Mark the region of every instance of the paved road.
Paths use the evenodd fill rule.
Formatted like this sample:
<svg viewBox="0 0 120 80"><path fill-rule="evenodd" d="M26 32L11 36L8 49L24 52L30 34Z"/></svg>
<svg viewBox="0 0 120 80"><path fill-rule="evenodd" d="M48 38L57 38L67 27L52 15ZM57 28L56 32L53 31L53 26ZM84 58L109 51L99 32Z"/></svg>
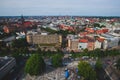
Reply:
<svg viewBox="0 0 120 80"><path fill-rule="evenodd" d="M120 56L115 57L114 58L112 57L107 57L102 59L102 61L104 65L103 67L106 72L107 75L109 76L110 80L120 80L118 79L120 75L120 74L116 73L116 70L113 66L113 65L116 59L117 60L119 57L120 59Z"/></svg>

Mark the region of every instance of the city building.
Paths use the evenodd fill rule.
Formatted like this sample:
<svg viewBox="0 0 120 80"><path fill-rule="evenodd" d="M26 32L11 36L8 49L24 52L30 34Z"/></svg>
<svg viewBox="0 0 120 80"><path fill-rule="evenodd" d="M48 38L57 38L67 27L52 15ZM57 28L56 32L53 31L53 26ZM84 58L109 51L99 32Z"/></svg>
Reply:
<svg viewBox="0 0 120 80"><path fill-rule="evenodd" d="M74 39L72 40L68 40L68 45L67 50L69 51L73 51L78 52L78 46L79 40L78 39Z"/></svg>
<svg viewBox="0 0 120 80"><path fill-rule="evenodd" d="M5 33L9 33L12 32L16 30L16 27L14 26L4 26L3 29Z"/></svg>
<svg viewBox="0 0 120 80"><path fill-rule="evenodd" d="M61 46L62 40L62 36L60 35L55 34L51 34L43 33L39 34L35 33L37 34L27 34L27 38L26 36L27 40L27 42L30 44L37 45L38 46L42 49L50 50L54 51L56 48L60 48Z"/></svg>
<svg viewBox="0 0 120 80"><path fill-rule="evenodd" d="M12 41L16 40L15 37L16 36L11 36L1 39L1 41L5 42L5 43L7 47L11 46Z"/></svg>
<svg viewBox="0 0 120 80"><path fill-rule="evenodd" d="M105 39L103 45L104 49L115 47L117 47L119 43L120 38L118 37L113 36L109 34L101 34L101 37Z"/></svg>
<svg viewBox="0 0 120 80"><path fill-rule="evenodd" d="M103 49L103 46L104 38L97 38L95 42L95 44L94 49L100 48L98 49Z"/></svg>
<svg viewBox="0 0 120 80"><path fill-rule="evenodd" d="M86 39L80 39L78 44L78 48L79 50L83 50L87 48L88 42L88 40Z"/></svg>

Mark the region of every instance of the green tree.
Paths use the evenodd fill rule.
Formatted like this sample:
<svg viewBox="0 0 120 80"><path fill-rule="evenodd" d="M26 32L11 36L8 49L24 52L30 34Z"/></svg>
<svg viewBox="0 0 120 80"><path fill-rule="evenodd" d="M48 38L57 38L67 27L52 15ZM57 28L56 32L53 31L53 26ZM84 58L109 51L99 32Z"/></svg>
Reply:
<svg viewBox="0 0 120 80"><path fill-rule="evenodd" d="M102 54L100 49L95 49L95 50L88 52L91 53L90 56L95 57L101 57L102 55Z"/></svg>
<svg viewBox="0 0 120 80"><path fill-rule="evenodd" d="M42 52L40 48L38 48L37 51L37 53L41 54L40 53Z"/></svg>
<svg viewBox="0 0 120 80"><path fill-rule="evenodd" d="M28 54L29 52L28 48L26 47L22 48L19 49L21 49L20 53L23 54Z"/></svg>
<svg viewBox="0 0 120 80"><path fill-rule="evenodd" d="M62 66L62 56L58 54L55 54L52 58L52 64L54 67L58 67Z"/></svg>
<svg viewBox="0 0 120 80"><path fill-rule="evenodd" d="M84 49L83 53L84 51L84 53L88 53L88 49L86 49L88 48Z"/></svg>
<svg viewBox="0 0 120 80"><path fill-rule="evenodd" d="M6 47L4 46L6 45L4 41L0 41L0 48Z"/></svg>
<svg viewBox="0 0 120 80"><path fill-rule="evenodd" d="M106 27L105 25L102 25L100 26L101 28Z"/></svg>
<svg viewBox="0 0 120 80"><path fill-rule="evenodd" d="M98 70L102 69L102 62L99 60L97 60L95 66L96 69Z"/></svg>
<svg viewBox="0 0 120 80"><path fill-rule="evenodd" d="M31 75L38 75L44 72L45 68L45 63L43 59L40 55L41 54L33 54L28 60L25 66L25 72L30 74Z"/></svg>
<svg viewBox="0 0 120 80"><path fill-rule="evenodd" d="M19 48L23 47L27 47L28 45L28 44L26 40L27 39L19 39L12 42L12 47Z"/></svg>
<svg viewBox="0 0 120 80"><path fill-rule="evenodd" d="M93 26L96 27L100 27L100 24L98 23L94 23Z"/></svg>
<svg viewBox="0 0 120 80"><path fill-rule="evenodd" d="M17 53L12 53L12 58L13 56L16 60L16 63L19 64L20 64L20 63L23 58L23 56L22 55L18 55L20 54L16 52Z"/></svg>
<svg viewBox="0 0 120 80"><path fill-rule="evenodd" d="M83 77L84 77L84 80L96 80L96 73L90 64L86 62L82 61L78 64L78 74Z"/></svg>

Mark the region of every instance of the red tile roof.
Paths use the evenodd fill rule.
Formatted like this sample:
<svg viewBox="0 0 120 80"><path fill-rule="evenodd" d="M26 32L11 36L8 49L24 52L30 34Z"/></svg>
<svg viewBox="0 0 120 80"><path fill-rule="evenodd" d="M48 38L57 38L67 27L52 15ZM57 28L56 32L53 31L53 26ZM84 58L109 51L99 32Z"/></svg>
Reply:
<svg viewBox="0 0 120 80"><path fill-rule="evenodd" d="M97 35L98 34L102 34L104 32L101 30L96 30Z"/></svg>
<svg viewBox="0 0 120 80"><path fill-rule="evenodd" d="M85 32L82 32L81 31L80 36L85 36L89 33Z"/></svg>
<svg viewBox="0 0 120 80"><path fill-rule="evenodd" d="M25 21L27 22L24 22L24 26L31 26L32 24L33 23L29 21Z"/></svg>
<svg viewBox="0 0 120 80"><path fill-rule="evenodd" d="M90 33L94 33L94 30L91 28L86 28L85 30Z"/></svg>
<svg viewBox="0 0 120 80"><path fill-rule="evenodd" d="M106 39L101 38L97 38L97 40L100 42L102 42Z"/></svg>
<svg viewBox="0 0 120 80"><path fill-rule="evenodd" d="M86 39L80 39L79 42L86 43L89 41Z"/></svg>
<svg viewBox="0 0 120 80"><path fill-rule="evenodd" d="M108 29L102 29L103 33L109 32L108 31Z"/></svg>

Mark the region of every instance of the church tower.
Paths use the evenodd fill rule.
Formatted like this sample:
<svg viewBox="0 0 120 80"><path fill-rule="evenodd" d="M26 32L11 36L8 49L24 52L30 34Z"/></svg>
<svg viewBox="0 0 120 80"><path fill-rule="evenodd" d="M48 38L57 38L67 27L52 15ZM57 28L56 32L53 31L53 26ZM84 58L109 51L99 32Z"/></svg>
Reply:
<svg viewBox="0 0 120 80"><path fill-rule="evenodd" d="M25 20L22 14L21 16L21 23L24 24Z"/></svg>

